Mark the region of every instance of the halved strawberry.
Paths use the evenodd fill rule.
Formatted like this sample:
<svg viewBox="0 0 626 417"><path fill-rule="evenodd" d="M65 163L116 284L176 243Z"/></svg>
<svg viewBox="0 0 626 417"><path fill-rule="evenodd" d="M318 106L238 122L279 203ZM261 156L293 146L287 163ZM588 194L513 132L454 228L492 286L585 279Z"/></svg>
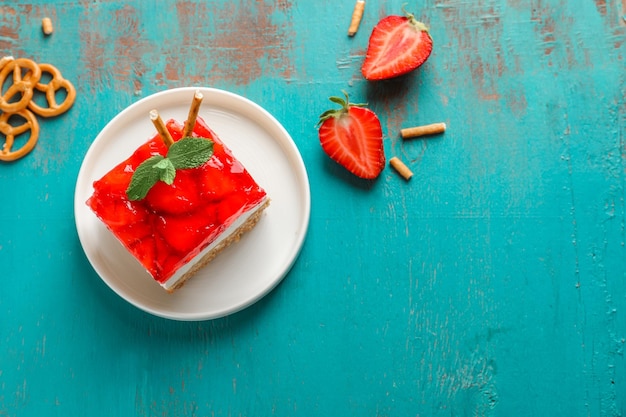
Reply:
<svg viewBox="0 0 626 417"><path fill-rule="evenodd" d="M320 115L319 128L318 134L323 150L334 160L356 176L367 179L373 179L377 177L385 166L385 160L382 137L382 128L378 118L374 112L366 108L361 104L350 103L347 93L344 92L345 99L338 97L331 97L330 100L335 103L341 105L340 109L329 110Z"/></svg>
<svg viewBox="0 0 626 417"><path fill-rule="evenodd" d="M424 24L416 20L413 14L406 13L406 16L398 16L394 15L383 18L374 28L371 34L365 59L362 68L362 75L369 80L381 80L396 77L411 72L423 64L431 54L433 46L433 42L428 30Z"/></svg>

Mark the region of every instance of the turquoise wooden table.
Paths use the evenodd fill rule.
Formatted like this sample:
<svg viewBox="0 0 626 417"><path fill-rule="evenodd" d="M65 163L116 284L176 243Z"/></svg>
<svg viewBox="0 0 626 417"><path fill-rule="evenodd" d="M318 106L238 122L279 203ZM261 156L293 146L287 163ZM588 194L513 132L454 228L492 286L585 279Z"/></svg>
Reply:
<svg viewBox="0 0 626 417"><path fill-rule="evenodd" d="M33 152L13 163L0 163L0 416L36 416L626 416L626 2L619 0L429 0L404 5L429 27L436 47L425 65L407 76L384 82L366 82L359 71L374 23L388 14L401 14L404 1L368 2L357 35L346 36L354 1L173 1L0 0L0 53L54 64L77 88L77 101L66 114L42 121L39 141ZM103 282L86 258L76 233L73 202L76 179L84 156L100 130L122 109L153 93L182 86L214 87L242 95L268 110L291 133L304 161L310 180L311 216L304 246L292 269L274 291L253 305L227 317L203 321L176 321L153 316L123 300ZM407 182L388 166L376 181L360 181L325 156L317 139L316 119L344 89L357 102L367 102L382 120L386 157L400 156L416 175ZM424 139L401 140L400 128L445 121L446 134ZM41 22L47 15L55 31L44 37Z"/></svg>

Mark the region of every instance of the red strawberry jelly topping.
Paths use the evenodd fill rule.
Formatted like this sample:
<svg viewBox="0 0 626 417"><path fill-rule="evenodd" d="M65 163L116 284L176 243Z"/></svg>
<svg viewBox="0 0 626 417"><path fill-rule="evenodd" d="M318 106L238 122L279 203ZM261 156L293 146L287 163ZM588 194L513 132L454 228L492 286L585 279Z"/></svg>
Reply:
<svg viewBox="0 0 626 417"><path fill-rule="evenodd" d="M262 200L266 194L206 123L198 116L192 136L208 138L214 142L213 156L200 168L178 170L173 184L169 185L159 181L148 193L143 200L129 201L126 192L134 171L144 160L156 154L166 155L167 149L158 135L139 147L133 154L94 183L94 194L88 199L87 204L107 227L127 249L150 273L157 282L165 282L175 271L194 257L233 223L239 216ZM170 119L166 125L175 141L181 139L182 125Z"/></svg>

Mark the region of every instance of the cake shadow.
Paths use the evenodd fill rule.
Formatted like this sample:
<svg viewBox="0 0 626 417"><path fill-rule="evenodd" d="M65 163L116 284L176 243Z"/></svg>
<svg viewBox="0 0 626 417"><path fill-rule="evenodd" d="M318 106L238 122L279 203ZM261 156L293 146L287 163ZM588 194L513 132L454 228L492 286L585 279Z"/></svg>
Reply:
<svg viewBox="0 0 626 417"><path fill-rule="evenodd" d="M241 310L220 318L195 321L174 320L154 315L128 302L107 286L90 264L77 238L74 260L75 260L72 288L75 293L77 308L83 303L89 303L89 313L93 315L94 327L101 328L103 340L127 340L129 348L145 349L146 344L167 344L174 340L180 345L215 343L219 344L221 340L231 340L234 334L246 332L260 319L271 306L277 287L255 303Z"/></svg>
<svg viewBox="0 0 626 417"><path fill-rule="evenodd" d="M198 321L183 321L173 320L152 315L136 308L137 313L133 314L134 326L139 333L143 333L153 342L166 343L175 339L178 344L186 344L219 345L222 341L231 343L232 339L241 333L247 333L254 327L254 323L262 319L272 301L274 291L271 292L255 303L234 313L222 317Z"/></svg>

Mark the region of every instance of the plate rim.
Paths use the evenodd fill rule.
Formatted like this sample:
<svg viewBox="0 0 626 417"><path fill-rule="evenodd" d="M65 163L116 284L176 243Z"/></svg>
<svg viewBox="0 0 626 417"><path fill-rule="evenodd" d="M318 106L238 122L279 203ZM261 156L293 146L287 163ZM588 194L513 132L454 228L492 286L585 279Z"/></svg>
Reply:
<svg viewBox="0 0 626 417"><path fill-rule="evenodd" d="M139 309L155 316L176 321L200 321L211 320L227 316L240 311L254 304L274 290L290 272L301 252L307 235L310 222L311 208L311 200L310 183L302 155L290 134L280 122L267 110L255 102L241 95L225 90L212 87L190 86L173 88L159 91L142 98L122 109L101 128L84 155L77 175L74 190L74 214L75 226L81 247L90 265L102 281L118 296L130 304ZM297 229L302 231L294 243L294 249L284 258L288 260L277 275L265 286L259 292L215 313L199 312L190 313L186 312L178 314L165 312L141 302L118 290L111 280L104 277L102 272L97 268L85 247L87 237L81 233L81 225L83 221L79 215L79 211L83 208L84 201L79 201L79 194L93 179L89 179L87 162L93 159L92 154L97 146L106 136L107 131L112 128L127 114L151 101L170 95L192 94L197 90L201 91L204 95L225 96L245 104L254 110L256 118L262 118L280 131L282 136L281 141L273 134L267 133L281 148L288 145L290 166L294 167L294 162L298 169L295 173L301 196L299 197L302 207L300 214L301 220L298 224ZM257 124L257 119L251 119Z"/></svg>

